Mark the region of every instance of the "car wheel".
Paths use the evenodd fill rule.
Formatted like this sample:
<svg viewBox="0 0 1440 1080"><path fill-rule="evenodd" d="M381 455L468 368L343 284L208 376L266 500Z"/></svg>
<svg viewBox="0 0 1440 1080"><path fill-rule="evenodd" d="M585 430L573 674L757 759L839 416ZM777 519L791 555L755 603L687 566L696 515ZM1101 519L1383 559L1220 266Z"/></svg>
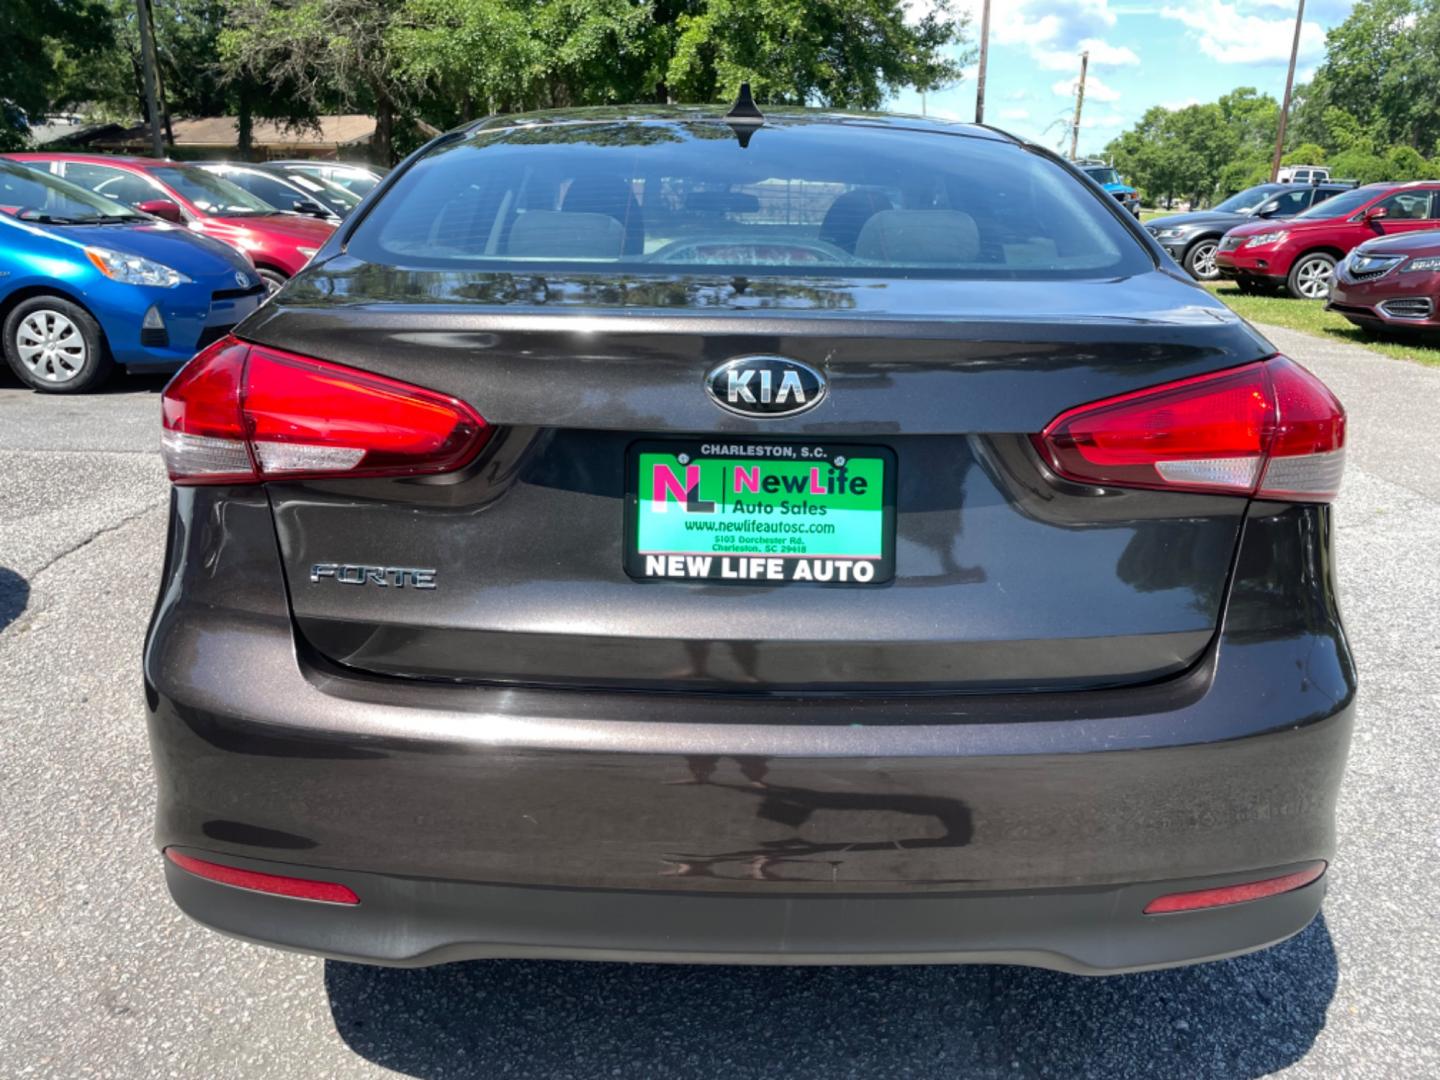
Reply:
<svg viewBox="0 0 1440 1080"><path fill-rule="evenodd" d="M1301 257L1291 269L1287 283L1290 294L1297 298L1314 300L1328 298L1332 286L1336 260L1330 255L1323 253L1315 253Z"/></svg>
<svg viewBox="0 0 1440 1080"><path fill-rule="evenodd" d="M1197 281L1208 282L1217 280L1220 276L1215 257L1218 250L1218 241L1214 239L1203 239L1191 245L1185 256L1185 268Z"/></svg>
<svg viewBox="0 0 1440 1080"><path fill-rule="evenodd" d="M4 322L3 333L5 358L24 384L43 392L56 393L78 393L98 388L112 373L114 365L98 323L81 306L59 297L41 296L23 301L14 308Z"/></svg>
<svg viewBox="0 0 1440 1080"><path fill-rule="evenodd" d="M267 297L275 294L289 279L287 275L267 268L260 268L258 272L266 287Z"/></svg>

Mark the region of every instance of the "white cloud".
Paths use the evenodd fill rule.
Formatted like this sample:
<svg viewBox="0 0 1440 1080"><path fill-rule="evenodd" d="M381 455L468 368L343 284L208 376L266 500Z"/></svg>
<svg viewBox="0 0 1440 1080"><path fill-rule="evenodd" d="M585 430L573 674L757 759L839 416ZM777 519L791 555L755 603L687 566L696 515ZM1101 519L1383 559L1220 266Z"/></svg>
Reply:
<svg viewBox="0 0 1440 1080"><path fill-rule="evenodd" d="M1140 64L1139 56L1127 46L1116 46L1097 38L1082 39L1073 49L1031 48L1031 56L1042 69L1054 71L1078 70L1081 52L1089 52L1089 63L1092 68L1099 65L1114 66L1131 66Z"/></svg>
<svg viewBox="0 0 1440 1080"><path fill-rule="evenodd" d="M1089 50L1091 65L1136 65L1140 59L1129 46L1112 44L1104 35L1115 27L1118 17L1110 7L1110 0L1010 0L992 7L991 43L1023 49L1040 68L1051 71L1078 70L1080 52Z"/></svg>
<svg viewBox="0 0 1440 1080"><path fill-rule="evenodd" d="M1160 13L1163 18L1177 21L1187 27L1201 52L1215 62L1229 64L1288 63L1292 40L1294 20L1259 0L1191 0L1186 7L1165 6ZM1319 23L1308 21L1302 25L1300 52L1301 58L1314 59L1323 54L1325 35ZM1255 14L1256 9L1277 14Z"/></svg>
<svg viewBox="0 0 1440 1080"><path fill-rule="evenodd" d="M1120 92L1112 88L1096 75L1089 75L1086 80L1085 91L1086 101L1113 102L1120 98ZM1052 92L1058 97L1074 97L1078 76L1074 79L1062 79L1052 84Z"/></svg>
<svg viewBox="0 0 1440 1080"><path fill-rule="evenodd" d="M1168 111L1177 111L1200 103L1199 99L1193 96L1190 96L1183 99L1162 102L1160 106Z"/></svg>
<svg viewBox="0 0 1440 1080"><path fill-rule="evenodd" d="M1010 107L1001 109L999 114L1002 119L1007 120L1026 120L1030 118L1030 111L1022 107Z"/></svg>

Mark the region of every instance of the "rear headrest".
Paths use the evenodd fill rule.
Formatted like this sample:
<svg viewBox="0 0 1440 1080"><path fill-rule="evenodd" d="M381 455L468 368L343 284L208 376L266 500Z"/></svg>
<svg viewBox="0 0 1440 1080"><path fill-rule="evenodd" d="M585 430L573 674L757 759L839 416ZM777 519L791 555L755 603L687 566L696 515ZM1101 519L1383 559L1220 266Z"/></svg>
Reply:
<svg viewBox="0 0 1440 1080"><path fill-rule="evenodd" d="M626 231L619 221L607 214L530 210L518 216L511 228L508 245L508 254L520 257L571 259L603 258L616 259L621 257Z"/></svg>
<svg viewBox="0 0 1440 1080"><path fill-rule="evenodd" d="M855 246L855 256L869 260L901 264L951 264L976 260L980 250L978 230L973 218L967 213L951 210L883 210L870 217L861 230Z"/></svg>
<svg viewBox="0 0 1440 1080"><path fill-rule="evenodd" d="M630 183L617 176L585 175L574 179L566 191L560 210L570 213L605 214L620 222L625 233L623 254L636 255L643 253L644 241L643 215Z"/></svg>

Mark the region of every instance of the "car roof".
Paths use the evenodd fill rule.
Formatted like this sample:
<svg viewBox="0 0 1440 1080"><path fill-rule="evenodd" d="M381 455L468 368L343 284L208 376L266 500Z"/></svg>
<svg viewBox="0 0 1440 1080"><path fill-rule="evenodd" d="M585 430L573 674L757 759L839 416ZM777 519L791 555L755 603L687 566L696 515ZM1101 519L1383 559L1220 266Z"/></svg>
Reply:
<svg viewBox="0 0 1440 1080"><path fill-rule="evenodd" d="M725 123L727 106L650 105L646 106L610 106L558 109L489 117L457 129L464 132L494 131L550 125L575 125L591 123L679 124L701 122ZM961 135L1019 144L1023 141L1005 131L982 124L973 124L933 117L895 113L784 106L759 106L766 123L789 126L818 125L934 132L938 134Z"/></svg>
<svg viewBox="0 0 1440 1080"><path fill-rule="evenodd" d="M159 159L134 155L120 155L77 153L58 151L40 152L18 152L6 155L17 160L50 160L71 161L132 167L141 169L193 163L177 161L169 158Z"/></svg>

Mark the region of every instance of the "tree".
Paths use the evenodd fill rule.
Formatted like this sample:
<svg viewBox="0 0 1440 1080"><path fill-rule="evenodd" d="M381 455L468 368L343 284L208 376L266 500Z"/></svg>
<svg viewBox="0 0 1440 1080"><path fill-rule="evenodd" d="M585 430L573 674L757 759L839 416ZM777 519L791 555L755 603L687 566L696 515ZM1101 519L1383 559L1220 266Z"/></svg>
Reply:
<svg viewBox="0 0 1440 1080"><path fill-rule="evenodd" d="M226 28L219 33L219 52L226 75L233 80L247 79L264 84L279 80L291 87L297 104L313 114L329 106L372 110L377 123L371 152L386 165L393 160L396 117L408 102L410 86L404 77L404 66L392 46L392 26L404 3L398 0L224 0Z"/></svg>
<svg viewBox="0 0 1440 1080"><path fill-rule="evenodd" d="M1361 185L1388 179L1390 174L1390 167L1384 159L1367 149L1355 148L1335 155L1330 162L1331 175L1337 179L1357 180Z"/></svg>
<svg viewBox="0 0 1440 1080"><path fill-rule="evenodd" d="M6 0L0 7L0 150L21 148L27 141L30 121L47 113L63 72L63 63L52 42L57 39L66 41L75 56L90 57L102 51L110 42L109 24L103 6L94 0Z"/></svg>
<svg viewBox="0 0 1440 1080"><path fill-rule="evenodd" d="M1440 6L1432 0L1361 0L1343 22L1328 32L1326 57L1304 95L1304 137L1315 138L1333 117L1328 111L1333 108L1350 113L1357 122L1359 130L1373 137L1373 146L1408 145L1422 151L1430 149L1440 137Z"/></svg>
<svg viewBox="0 0 1440 1080"><path fill-rule="evenodd" d="M1282 159L1282 165L1324 165L1326 160L1326 151L1322 146L1312 143L1303 143L1284 155Z"/></svg>
<svg viewBox="0 0 1440 1080"><path fill-rule="evenodd" d="M963 44L967 19L954 13L950 0L935 0L919 19L910 19L907 8L894 0L849 0L821 3L806 0L709 0L675 16L674 48L665 70L665 84L677 101L710 102L730 97L741 82L750 82L758 101L877 109L889 94L907 85L928 91L957 81L971 53L951 48Z"/></svg>

